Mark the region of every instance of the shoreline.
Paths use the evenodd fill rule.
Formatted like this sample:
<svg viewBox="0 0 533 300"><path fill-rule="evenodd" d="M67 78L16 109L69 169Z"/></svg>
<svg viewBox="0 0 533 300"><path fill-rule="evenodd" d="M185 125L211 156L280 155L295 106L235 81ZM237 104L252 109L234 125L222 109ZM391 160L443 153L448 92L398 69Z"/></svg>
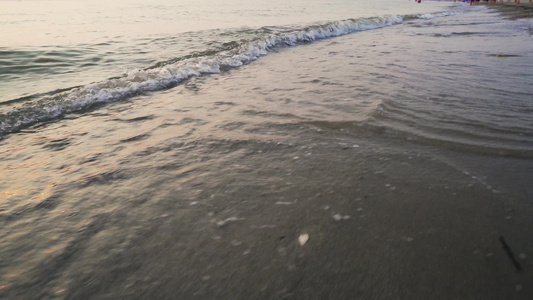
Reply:
<svg viewBox="0 0 533 300"><path fill-rule="evenodd" d="M496 151L484 152L484 146L533 150L533 139L528 130L532 86L521 78L530 74L533 55L522 45L523 36L515 33L521 22L512 23L483 9L473 9L474 13L417 21L295 47L285 47L241 68L207 76L193 77L172 88L139 95L69 118L32 127L0 143L0 166L9 171L1 191L0 221L3 225L1 255L0 298L75 299L175 299L361 299L530 299L533 294L533 244L528 236L533 229L533 185L533 157L519 158ZM488 78L498 78L498 86L481 85ZM469 151L450 145L466 145Z"/></svg>
<svg viewBox="0 0 533 300"><path fill-rule="evenodd" d="M520 19L524 19L533 18L533 4L528 2L519 4L520 5L515 5L514 2L504 3L500 3L498 2L493 4L488 4L482 3L488 7L486 8L492 9L495 13L499 13L505 17L513 20Z"/></svg>

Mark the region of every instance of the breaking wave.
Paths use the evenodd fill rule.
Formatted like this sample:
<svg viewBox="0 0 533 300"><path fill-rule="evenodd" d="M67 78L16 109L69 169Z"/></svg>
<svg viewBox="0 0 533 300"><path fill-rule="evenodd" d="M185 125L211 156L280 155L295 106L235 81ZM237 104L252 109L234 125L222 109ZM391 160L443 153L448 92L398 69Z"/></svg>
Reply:
<svg viewBox="0 0 533 300"><path fill-rule="evenodd" d="M161 62L149 68L138 70L129 71L121 76L112 78L86 85L38 95L33 95L24 99L15 99L0 105L0 135L11 133L38 123L58 118L66 114L83 111L102 104L118 101L147 92L160 90L172 87L189 78L206 74L214 74L229 69L239 67L255 60L276 48L301 44L323 39L340 36L360 31L371 30L402 23L405 18L414 16L384 16L382 17L350 19L313 25L302 28L286 28L277 31L261 28L253 35L247 39L225 43L223 48L175 59L171 61ZM431 15L420 15L415 17L423 19L446 16L447 14L442 13Z"/></svg>

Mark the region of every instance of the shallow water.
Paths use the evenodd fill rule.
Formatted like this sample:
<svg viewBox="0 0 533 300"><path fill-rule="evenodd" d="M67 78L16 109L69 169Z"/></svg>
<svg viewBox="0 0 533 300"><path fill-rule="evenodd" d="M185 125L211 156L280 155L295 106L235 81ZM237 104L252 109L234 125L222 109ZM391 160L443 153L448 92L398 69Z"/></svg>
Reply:
<svg viewBox="0 0 533 300"><path fill-rule="evenodd" d="M21 113L3 105L0 118L0 131L7 132L74 111L78 111L97 103L117 101L148 90L161 90L199 73L219 72L219 68L232 68L251 61L281 45L298 43L355 31L381 27L399 21L399 17L408 15L423 16L430 12L449 11L449 5L415 6L400 2L393 9L386 5L364 1L337 1L328 2L314 1L284 3L280 0L259 5L253 1L235 1L222 3L161 1L149 4L142 2L109 2L100 1L85 3L78 1L1 1L2 29L0 33L0 103L22 103L39 108ZM15 115L14 119L7 116L10 112Z"/></svg>
<svg viewBox="0 0 533 300"><path fill-rule="evenodd" d="M234 0L221 3L210 1L175 1L161 0L148 3L144 1L58 1L54 0L16 1L0 1L0 102L56 91L105 80L110 77L119 77L129 72L183 59L189 55L213 53L229 47L224 43L234 43L259 38L263 32L280 33L304 28L319 22L338 21L352 18L375 17L386 15L422 14L447 9L447 5L419 6L398 2L394 9L379 2L357 1L283 1L248 1Z"/></svg>
<svg viewBox="0 0 533 300"><path fill-rule="evenodd" d="M382 298L525 297L532 294L529 257L533 256L529 232L533 228L531 196L532 152L532 52L531 21L508 21L483 9L428 2L423 11L453 10L440 17L404 17L392 26L321 39L281 43L241 65L181 78L171 84L129 91L119 84L147 82L142 70L114 80L97 81L93 95L116 95L101 101L79 100L85 88L31 97L2 105L4 116L23 116L21 124L9 123L0 143L0 219L2 223L0 257L0 298L205 298ZM300 21L305 24L268 29L286 38L298 32L314 29L307 18ZM503 250L498 238L504 236L525 272L517 272ZM74 108L69 113L39 114L52 103ZM249 46L258 33L272 34L257 28L239 31ZM218 36L220 31L206 31L190 37L198 50L198 36ZM302 247L297 242L299 234L309 234L309 241ZM319 20L331 27L334 13ZM25 116L50 116L25 123ZM154 57L145 67L164 61ZM197 57L218 55L217 50ZM171 58L167 65L180 64ZM342 21L344 12L335 11Z"/></svg>

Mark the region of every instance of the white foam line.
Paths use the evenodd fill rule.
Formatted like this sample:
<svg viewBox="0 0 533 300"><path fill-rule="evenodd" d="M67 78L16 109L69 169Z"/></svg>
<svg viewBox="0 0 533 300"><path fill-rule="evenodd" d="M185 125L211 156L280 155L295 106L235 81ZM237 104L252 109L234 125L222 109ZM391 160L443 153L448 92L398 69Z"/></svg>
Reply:
<svg viewBox="0 0 533 300"><path fill-rule="evenodd" d="M404 19L400 16L383 16L385 17L352 19L311 26L291 33L276 35L270 35L245 44L236 49L225 51L209 56L191 58L157 68L130 71L122 77L105 80L47 97L14 110L6 114L0 114L0 135L11 132L38 122L53 119L65 114L83 110L95 105L117 101L149 91L155 91L167 88L177 84L191 77L219 73L222 67L235 68L251 62L266 54L274 47L286 45L291 46L303 43L349 34L355 32L376 29L402 23ZM423 15L418 18L429 18L429 15ZM431 15L437 17L442 14Z"/></svg>

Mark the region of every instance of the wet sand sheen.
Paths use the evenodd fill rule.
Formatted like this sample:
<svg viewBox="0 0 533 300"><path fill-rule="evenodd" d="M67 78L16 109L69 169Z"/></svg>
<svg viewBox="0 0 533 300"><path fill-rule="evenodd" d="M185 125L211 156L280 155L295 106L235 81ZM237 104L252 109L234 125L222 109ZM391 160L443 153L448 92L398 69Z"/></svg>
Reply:
<svg viewBox="0 0 533 300"><path fill-rule="evenodd" d="M529 19L533 18L533 4L529 3L522 3L518 5L514 5L514 3L494 3L496 4L488 5L487 7L494 10L511 19L520 19L525 18ZM525 0L521 2L526 2Z"/></svg>
<svg viewBox="0 0 533 300"><path fill-rule="evenodd" d="M382 297L409 298L413 295L432 297L514 297L518 286L523 287L519 295L529 293L529 273L516 271L498 241L503 235L517 257L530 249L529 233L531 205L512 198L508 185L498 186L479 175L492 168L511 168L518 179L531 168L530 162L511 159L471 156L425 147L394 143L382 137L326 126L308 125L297 123L269 127L285 138L273 138L268 134L260 134L251 139L246 133L240 139L198 138L189 147L179 141L156 143L166 152L142 150L125 156L128 162L140 167L146 177L163 176L155 170L142 168L142 162L149 162L159 169L166 168L164 183L154 190L138 193L134 203L124 203L118 212L112 199L122 194L98 195L106 206L94 211L89 200L99 187L83 183L71 185L70 189L79 188L78 216L61 218L59 224L82 218L89 223L80 227L78 236L52 259L45 259L36 270L43 283L25 286L38 296L62 291L69 282L68 290L59 293L68 298L92 297L131 298L172 298L177 295L194 298L227 297L279 298L288 297L319 298ZM201 89L193 98L196 105L207 106L215 100ZM160 97L184 101L191 96L176 91ZM301 247L298 241L300 234L309 234L309 240ZM525 271L531 267L528 261L519 259ZM187 124L166 127L173 132ZM226 92L224 99L230 102L232 93ZM159 103L153 100L143 111ZM122 180L109 176L119 186ZM128 170L122 170L122 176L128 178Z"/></svg>

